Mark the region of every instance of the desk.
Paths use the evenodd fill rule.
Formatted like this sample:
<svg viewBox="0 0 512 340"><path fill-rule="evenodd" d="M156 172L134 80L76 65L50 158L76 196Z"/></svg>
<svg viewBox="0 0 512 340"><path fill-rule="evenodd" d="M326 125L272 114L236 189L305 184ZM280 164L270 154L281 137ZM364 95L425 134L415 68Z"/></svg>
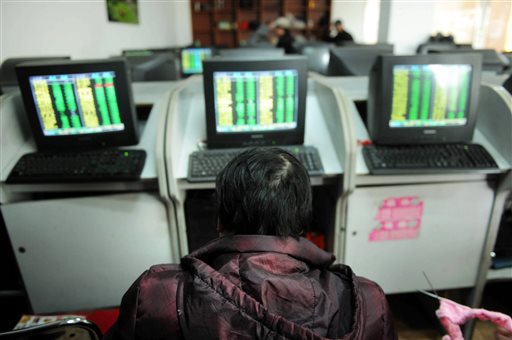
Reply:
<svg viewBox="0 0 512 340"><path fill-rule="evenodd" d="M512 159L512 141L510 133L512 129L512 101L509 94L501 87L485 83L481 87L477 122L473 142L484 145L494 158L500 169L499 174L476 173L441 175L422 175L376 176L370 174L362 156L362 148L356 145L353 178L344 180L352 184L346 199L346 215L341 217L346 225L338 235L337 258L353 267L354 271L377 281L387 293L398 293L430 288L422 273L426 273L436 289L471 287L480 289L489 265L489 251L494 243L497 216L502 214L495 207L503 206L504 196L501 192L512 189L510 174ZM392 210L386 203L399 205L400 200L417 204L422 209L403 208L405 213L420 213L420 226L417 233L408 232L388 233L390 240L385 240L385 230L379 237L373 237L380 228L379 219ZM327 84L340 89L353 101L364 101L367 93L368 80L363 77L351 78L337 77L326 79ZM345 112L352 117L355 140L366 140L370 137L357 110Z"/></svg>
<svg viewBox="0 0 512 340"><path fill-rule="evenodd" d="M183 256L189 252L188 236L190 232L185 212L185 208L188 192L196 190L214 189L214 183L189 183L186 179L187 175L188 159L190 153L197 149L197 143L206 139L205 112L203 94L203 86L201 77L190 77L171 95L169 110L166 123L160 128L165 131L164 148L164 155L165 183L164 187L170 200L174 203L177 219L177 237L179 241L179 256ZM333 197L332 207L326 213L333 222L324 228L332 235L327 235L328 243L333 248L335 224L338 201L342 191L343 183L342 176L347 159L342 146L348 137L342 130L342 117L337 103L339 99L330 87L311 78L308 83L308 94L306 112L305 144L318 147L325 171L324 177L312 177L312 186L317 187L329 187ZM211 225L201 226L210 230L215 230L214 220Z"/></svg>
<svg viewBox="0 0 512 340"><path fill-rule="evenodd" d="M140 273L153 264L175 262L179 259L172 257L172 241L170 237L168 207L159 194L156 145L159 122L169 103L168 97L178 82L133 84L136 105L152 106L148 119L140 124L141 136L138 145L127 147L147 150L147 157L140 181L130 182L82 183L56 184L5 184L5 179L16 162L24 153L34 151L35 147L23 117L23 107L18 93L2 96L0 103L2 119L6 124L2 126L2 155L0 191L2 195L1 209L30 303L35 313L47 313L102 308L118 305L124 292Z"/></svg>

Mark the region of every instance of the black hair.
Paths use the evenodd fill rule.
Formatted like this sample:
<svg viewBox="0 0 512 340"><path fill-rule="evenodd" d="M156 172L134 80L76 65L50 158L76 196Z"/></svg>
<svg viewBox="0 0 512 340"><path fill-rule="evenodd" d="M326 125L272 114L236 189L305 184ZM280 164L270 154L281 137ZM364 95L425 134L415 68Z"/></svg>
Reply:
<svg viewBox="0 0 512 340"><path fill-rule="evenodd" d="M283 149L275 148L254 148L242 152L229 162L217 177L216 186L217 205L219 222L224 230L238 234L256 234L298 237L310 224L312 211L312 196L309 175L303 165L291 154Z"/></svg>

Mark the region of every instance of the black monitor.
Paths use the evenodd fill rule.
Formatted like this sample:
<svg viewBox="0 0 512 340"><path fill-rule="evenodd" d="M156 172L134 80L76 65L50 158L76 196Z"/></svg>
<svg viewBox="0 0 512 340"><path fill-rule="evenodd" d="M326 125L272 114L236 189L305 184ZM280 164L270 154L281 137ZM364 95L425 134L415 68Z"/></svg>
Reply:
<svg viewBox="0 0 512 340"><path fill-rule="evenodd" d="M218 52L219 56L229 58L274 58L284 56L285 52L283 48L269 47L245 47L243 48L236 48L220 49Z"/></svg>
<svg viewBox="0 0 512 340"><path fill-rule="evenodd" d="M42 57L29 57L9 58L3 61L0 70L0 89L4 94L8 90L14 89L18 87L18 82L16 77L16 73L15 69L16 65L26 62L44 61L53 60L68 60L71 58L68 56L44 56Z"/></svg>
<svg viewBox="0 0 512 340"><path fill-rule="evenodd" d="M411 144L461 142L471 142L476 119L481 69L481 56L476 54L452 55L431 54L429 55L401 56L379 56L373 67L369 79L368 110L368 128L372 142L380 144Z"/></svg>
<svg viewBox="0 0 512 340"><path fill-rule="evenodd" d="M174 53L158 53L151 56L145 61L132 66L131 73L131 77L133 82L158 81L168 81L177 80L178 78L177 62Z"/></svg>
<svg viewBox="0 0 512 340"><path fill-rule="evenodd" d="M181 71L182 75L185 76L196 74L201 74L203 70L202 64L203 60L212 58L213 51L212 48L204 47L192 47L190 48L185 48L181 50L181 55L180 59Z"/></svg>
<svg viewBox="0 0 512 340"><path fill-rule="evenodd" d="M363 45L353 46L331 47L328 70L328 76L368 76L372 66L379 55L393 54L393 45L385 44L378 44L376 45Z"/></svg>
<svg viewBox="0 0 512 340"><path fill-rule="evenodd" d="M307 89L307 59L302 56L284 56L276 59L257 59L253 60L229 59L212 59L204 62L204 86L208 147L213 148L254 146L267 145L303 145L304 137L305 113Z"/></svg>
<svg viewBox="0 0 512 340"><path fill-rule="evenodd" d="M482 70L487 71L501 73L509 66L509 60L502 54L493 49L478 49L461 48L453 50L448 51L438 50L433 50L428 53L433 53L466 54L477 54L481 55L482 59Z"/></svg>
<svg viewBox="0 0 512 340"><path fill-rule="evenodd" d="M308 69L311 71L326 75L328 74L328 70L330 57L329 45L319 45L317 46L302 46L300 51L302 55L306 56L308 60Z"/></svg>
<svg viewBox="0 0 512 340"><path fill-rule="evenodd" d="M85 149L137 144L138 140L135 109L127 67L124 59L66 61L24 64L17 66L16 70L25 108L38 150Z"/></svg>

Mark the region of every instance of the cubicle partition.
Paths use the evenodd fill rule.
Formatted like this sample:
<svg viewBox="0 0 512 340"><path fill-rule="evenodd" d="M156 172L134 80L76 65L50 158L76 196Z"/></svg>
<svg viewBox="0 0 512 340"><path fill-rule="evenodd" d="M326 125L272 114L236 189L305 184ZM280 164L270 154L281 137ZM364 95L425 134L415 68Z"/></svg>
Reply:
<svg viewBox="0 0 512 340"><path fill-rule="evenodd" d="M335 250L339 260L350 265L358 275L367 276L380 284L386 293L402 293L431 288L425 276L429 278L435 289L474 287L480 274L488 268L489 261L481 265L482 253L487 257L489 247L484 245L494 243L493 232L497 211L492 207L503 204L503 196L498 193L511 187L503 181L510 181L511 156L511 111L510 96L505 94L502 88L482 85L478 120L473 142L481 144L489 151L499 166L499 173L467 172L453 174L397 175L377 176L370 174L362 156L362 146L369 138L364 122L355 106L347 106L342 112L352 117L354 132L354 141L349 144L355 147L356 158L353 171L345 171L345 183L353 183L353 191L347 196L347 210L337 212L347 226L340 229L338 246ZM342 78L331 78L325 81L331 86L339 89L354 101L364 102L367 83L365 79L355 82Z"/></svg>
<svg viewBox="0 0 512 340"><path fill-rule="evenodd" d="M509 167L512 163L512 95L502 86L485 83L481 86L479 106L479 111L483 113L477 119L478 132L482 135L503 158L500 168L506 169L508 164L508 171L503 173L499 178L496 186L494 199L486 235L483 244L475 284L470 297L469 305L475 308L480 307L483 291L488 280L512 280L512 268L491 269L491 254L495 245L506 199L512 192L512 172ZM466 329L465 336L470 339L473 329L473 323Z"/></svg>
<svg viewBox="0 0 512 340"><path fill-rule="evenodd" d="M20 271L29 302L34 313L51 313L103 308L119 305L123 294L134 280L145 270L154 264L179 261L173 254L173 235L175 215L168 213L172 210L160 196L159 188L162 184L157 176L157 156L156 152L157 132L161 114L167 108L173 83L134 84L135 103L151 109L148 119L140 122L141 136L139 144L128 148L145 149L147 156L140 180L87 183L6 184L5 180L17 161L23 154L35 151L35 146L23 119L24 111L18 92L0 98L2 121L1 131L2 141L2 157L0 187L2 199L0 208Z"/></svg>

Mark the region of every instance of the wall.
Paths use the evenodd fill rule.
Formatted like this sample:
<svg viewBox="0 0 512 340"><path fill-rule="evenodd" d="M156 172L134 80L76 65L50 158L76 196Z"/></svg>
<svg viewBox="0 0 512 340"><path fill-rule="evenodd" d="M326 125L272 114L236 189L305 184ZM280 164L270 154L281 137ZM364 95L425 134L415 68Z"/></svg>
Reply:
<svg viewBox="0 0 512 340"><path fill-rule="evenodd" d="M348 2L341 1L337 1L333 0L331 3L331 23L339 19L343 21L344 28L351 34L356 42L364 43L365 41L364 35L365 13L366 1Z"/></svg>
<svg viewBox="0 0 512 340"><path fill-rule="evenodd" d="M0 0L0 60L12 57L54 55L69 55L73 58L103 58L120 54L122 49L136 49L150 47L182 46L192 43L190 9L189 0L139 1L139 25L108 22L105 0L86 1L46 0Z"/></svg>
<svg viewBox="0 0 512 340"><path fill-rule="evenodd" d="M417 2L411 1L400 1L392 0L386 2L384 10L381 2L373 0L350 1L332 0L331 11L331 20L342 19L345 27L354 37L356 42L365 43L375 43L377 40L394 44L396 54L414 54L418 45L426 40L432 33L434 22L434 17L436 2L434 1Z"/></svg>
<svg viewBox="0 0 512 340"><path fill-rule="evenodd" d="M434 21L435 1L418 2L408 1L409 2L397 1L392 1L389 22L389 35L387 40L395 46L394 50L395 54L414 54L418 45L428 39L432 32Z"/></svg>

